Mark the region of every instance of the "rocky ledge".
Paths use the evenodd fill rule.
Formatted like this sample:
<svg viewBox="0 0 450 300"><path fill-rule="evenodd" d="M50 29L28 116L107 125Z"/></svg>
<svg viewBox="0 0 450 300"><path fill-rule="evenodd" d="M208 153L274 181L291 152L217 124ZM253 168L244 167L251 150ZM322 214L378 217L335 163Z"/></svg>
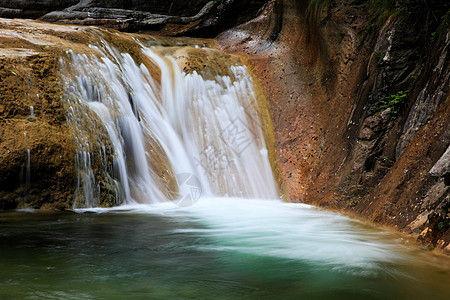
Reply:
<svg viewBox="0 0 450 300"><path fill-rule="evenodd" d="M108 1L104 0L66 0L62 1L48 0L40 0L31 2L22 0L0 0L0 17L15 18L35 18L43 21L84 25L99 25L129 32L144 30L158 31L161 35L200 35L204 37L213 36L225 29L251 19L256 16L258 12L267 1L261 0L237 0L215 1L205 0L183 1L178 0L168 1L153 0L149 1L123 0Z"/></svg>

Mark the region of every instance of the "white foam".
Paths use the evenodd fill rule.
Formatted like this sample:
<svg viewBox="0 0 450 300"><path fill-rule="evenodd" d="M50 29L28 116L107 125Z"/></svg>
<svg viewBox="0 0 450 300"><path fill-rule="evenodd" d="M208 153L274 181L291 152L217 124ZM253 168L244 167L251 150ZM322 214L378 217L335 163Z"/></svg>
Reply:
<svg viewBox="0 0 450 300"><path fill-rule="evenodd" d="M118 211L136 214L151 214L177 220L191 225L181 229L173 230L177 233L184 233L197 234L211 239L213 243L200 246L200 250L221 252L226 251L315 263L338 270L368 274L375 273L387 263L397 263L405 259L406 247L390 233L375 230L360 222L335 213L321 210L305 204L288 204L278 200L241 199L237 198L201 198L196 205L181 208L169 202L151 205L129 205L111 209L88 209L95 212Z"/></svg>

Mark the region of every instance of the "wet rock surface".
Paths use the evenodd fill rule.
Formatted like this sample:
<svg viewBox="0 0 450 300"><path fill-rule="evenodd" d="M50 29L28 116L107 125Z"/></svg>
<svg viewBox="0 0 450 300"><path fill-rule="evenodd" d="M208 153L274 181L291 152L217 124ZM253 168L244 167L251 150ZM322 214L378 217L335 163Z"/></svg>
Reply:
<svg viewBox="0 0 450 300"><path fill-rule="evenodd" d="M73 163L74 148L70 132L65 122L65 112L60 101L62 91L58 83L58 62L56 57L51 53L26 52L22 49L17 56L11 55L0 55L0 130L1 134L0 139L0 209L12 209L26 206L63 209L68 207L73 195L74 170Z"/></svg>
<svg viewBox="0 0 450 300"><path fill-rule="evenodd" d="M58 26L30 21L0 19L0 174L0 210L20 208L63 209L71 208L76 191L76 182L77 176L74 162L76 151L72 130L67 124L65 103L60 71L60 59L65 57L66 49L82 52L90 52L87 41L93 36L75 27ZM108 206L111 194L101 181L100 186L103 192L101 205ZM99 166L98 159L93 160L94 169L98 172ZM122 48L131 53L133 49Z"/></svg>

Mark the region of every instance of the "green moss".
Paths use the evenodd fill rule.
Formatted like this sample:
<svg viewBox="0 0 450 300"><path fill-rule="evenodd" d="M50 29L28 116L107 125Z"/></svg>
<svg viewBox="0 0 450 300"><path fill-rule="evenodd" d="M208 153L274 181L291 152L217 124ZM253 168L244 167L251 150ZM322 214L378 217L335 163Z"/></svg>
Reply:
<svg viewBox="0 0 450 300"><path fill-rule="evenodd" d="M375 52L375 55L376 61L379 65L382 62L385 55L385 53L381 52Z"/></svg>

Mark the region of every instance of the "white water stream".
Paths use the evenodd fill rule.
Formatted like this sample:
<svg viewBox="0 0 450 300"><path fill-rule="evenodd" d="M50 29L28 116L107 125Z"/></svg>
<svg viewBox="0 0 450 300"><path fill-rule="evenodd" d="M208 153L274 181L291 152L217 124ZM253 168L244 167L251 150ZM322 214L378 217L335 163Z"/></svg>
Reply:
<svg viewBox="0 0 450 300"><path fill-rule="evenodd" d="M280 201L270 166L262 128L266 128L252 79L245 66L213 49L173 46L159 47L134 40L134 46L140 46L139 57L120 52L102 39L99 29L98 42L92 42L91 50L74 46L61 61L69 126L73 129L77 151L75 159L78 179L74 200L74 212L35 213L25 210L1 214L0 224L2 268L0 275L0 298L13 299L347 299L448 299L450 294L449 262L409 244L404 236L380 230L350 218L302 204L290 204ZM25 198L30 188L31 152L27 145L26 162L23 171ZM118 38L133 42L130 36L117 34Z"/></svg>

